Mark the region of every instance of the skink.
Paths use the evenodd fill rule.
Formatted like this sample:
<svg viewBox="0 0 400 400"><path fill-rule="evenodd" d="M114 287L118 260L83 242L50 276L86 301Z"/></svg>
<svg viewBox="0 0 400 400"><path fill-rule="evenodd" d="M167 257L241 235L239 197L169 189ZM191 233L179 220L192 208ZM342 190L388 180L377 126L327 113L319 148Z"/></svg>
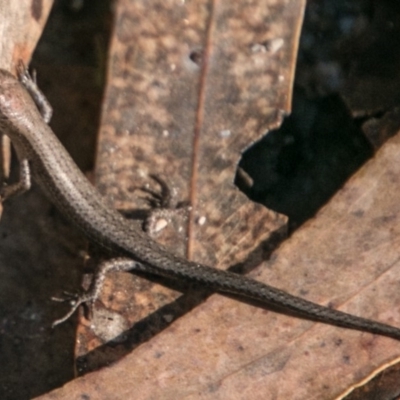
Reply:
<svg viewBox="0 0 400 400"><path fill-rule="evenodd" d="M83 231L88 239L109 250L115 257L101 263L95 275L91 286L88 291L79 296L68 314L53 323L56 325L66 320L80 304L87 302L92 303L97 298L106 273L112 270L131 271L144 271L149 273L198 283L209 289L223 293L233 294L243 298L253 299L263 304L277 306L321 322L382 335L400 339L400 329L371 320L366 319L313 303L247 277L226 271L216 269L173 255L152 239L142 230L128 221L118 212L108 206L101 196L84 176L44 120L31 96L21 82L8 72L0 69L0 131L9 137L16 151L20 164L20 178L19 182L3 187L0 193L3 201L30 188L32 178L37 182L49 198L68 219ZM22 82L27 75L21 74Z"/></svg>

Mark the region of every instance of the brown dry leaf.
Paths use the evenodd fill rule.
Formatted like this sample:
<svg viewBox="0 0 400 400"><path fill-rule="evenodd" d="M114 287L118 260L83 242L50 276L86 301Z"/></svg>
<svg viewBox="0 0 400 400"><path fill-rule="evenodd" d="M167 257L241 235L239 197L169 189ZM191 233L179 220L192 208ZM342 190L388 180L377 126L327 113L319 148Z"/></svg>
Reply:
<svg viewBox="0 0 400 400"><path fill-rule="evenodd" d="M392 366L385 366L380 373L376 374L373 378L369 377L367 378L366 382L361 382L361 385L357 385L349 395L344 397L340 397L340 400L389 400L398 399L399 389L400 363L397 363Z"/></svg>
<svg viewBox="0 0 400 400"><path fill-rule="evenodd" d="M76 398L85 393L94 398L133 399L246 399L250 398L277 399L333 399L384 366L397 360L400 355L400 342L388 338L311 322L271 312L215 294L206 302L112 367L80 378L50 395L52 399ZM327 304L355 314L400 326L399 258L400 228L400 203L398 199L400 168L400 135L398 134L383 146L374 158L360 170L319 214L284 243L269 261L260 266L251 276L321 304Z"/></svg>
<svg viewBox="0 0 400 400"><path fill-rule="evenodd" d="M233 184L237 164L244 149L281 122L283 115L290 111L294 65L305 2L291 1L285 3L269 0L254 2L215 3L207 1L193 2L126 1L117 2L115 29L111 45L108 86L106 90L97 164L97 185L117 208L136 209L149 208L135 189L150 183L152 190L158 190L150 175L154 174L167 181L176 201L189 201L193 208L187 221L179 215L156 239L164 243L174 252L221 269L241 264L246 267L258 265L263 258L263 243L286 230L286 218L249 201ZM174 308L167 305L177 298L177 293L128 274L114 274L107 280L101 299L108 309L98 308L91 323L82 320L79 336L79 369L87 370L103 365L110 356L92 349L116 337L125 344L114 352L113 360L161 330L186 310L196 304L190 297L179 299Z"/></svg>
<svg viewBox="0 0 400 400"><path fill-rule="evenodd" d="M0 15L2 16L0 26L0 52L1 56L0 61L0 67L14 73L16 64L21 58L27 65L30 58L42 32L53 2L52 0L22 0L16 1L0 0Z"/></svg>

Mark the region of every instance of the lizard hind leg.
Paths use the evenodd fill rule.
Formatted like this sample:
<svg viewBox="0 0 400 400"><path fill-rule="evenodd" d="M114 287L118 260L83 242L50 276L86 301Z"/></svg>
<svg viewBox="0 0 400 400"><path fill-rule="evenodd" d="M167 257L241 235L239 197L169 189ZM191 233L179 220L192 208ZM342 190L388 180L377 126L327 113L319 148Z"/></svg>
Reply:
<svg viewBox="0 0 400 400"><path fill-rule="evenodd" d="M107 274L112 271L121 271L144 270L144 266L140 263L130 258L118 257L101 262L96 270L89 288L87 291L80 294L75 294L64 292L64 298L53 298L51 300L63 302L69 301L71 305L70 309L62 318L55 320L52 324L52 328L68 320L73 315L80 305L87 305L89 310L89 315L93 314L94 303L98 298L104 283L104 280Z"/></svg>

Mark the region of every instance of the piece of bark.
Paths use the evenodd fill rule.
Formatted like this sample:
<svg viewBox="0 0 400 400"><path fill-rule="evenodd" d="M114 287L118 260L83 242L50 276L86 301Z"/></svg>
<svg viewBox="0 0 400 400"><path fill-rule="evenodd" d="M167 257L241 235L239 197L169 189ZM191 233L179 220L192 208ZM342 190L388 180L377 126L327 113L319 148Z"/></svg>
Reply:
<svg viewBox="0 0 400 400"><path fill-rule="evenodd" d="M295 59L305 2L294 1L276 6L276 1L214 3L207 1L179 4L156 1L151 2L120 0L116 6L115 29L111 43L108 85L106 89L97 163L96 184L117 209L143 209L149 207L138 194L138 188L147 184L153 191L159 188L149 175L156 175L165 180L172 190L175 202L188 202L192 207L187 219L177 216L155 239L165 244L172 252L217 268L258 265L264 256L264 243L274 241L276 234L286 233L286 218L249 201L233 184L238 161L243 150L280 122L284 114L290 111ZM123 353L153 335L141 333L146 330L156 333L184 312L183 300L178 301L174 310L166 306L177 298L177 293L128 274L117 277L114 273L106 282L101 299L107 310L98 307L91 322L82 321L78 340L79 370L85 370L98 367L108 358L91 350L113 338L123 342Z"/></svg>

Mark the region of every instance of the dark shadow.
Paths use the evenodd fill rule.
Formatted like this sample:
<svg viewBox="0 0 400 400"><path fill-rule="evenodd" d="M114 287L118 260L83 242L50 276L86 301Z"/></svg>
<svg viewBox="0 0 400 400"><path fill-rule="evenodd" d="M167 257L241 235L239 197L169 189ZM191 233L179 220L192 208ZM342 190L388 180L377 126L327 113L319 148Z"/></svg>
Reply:
<svg viewBox="0 0 400 400"><path fill-rule="evenodd" d="M245 152L239 166L252 179L250 186L237 175L236 184L249 198L290 217L290 228L295 228L314 215L344 183L373 153L372 147L363 134L357 123L353 120L339 95L334 94L320 98L308 99L302 90L297 90L294 97L292 114L286 118L280 128L270 132L261 140Z"/></svg>

